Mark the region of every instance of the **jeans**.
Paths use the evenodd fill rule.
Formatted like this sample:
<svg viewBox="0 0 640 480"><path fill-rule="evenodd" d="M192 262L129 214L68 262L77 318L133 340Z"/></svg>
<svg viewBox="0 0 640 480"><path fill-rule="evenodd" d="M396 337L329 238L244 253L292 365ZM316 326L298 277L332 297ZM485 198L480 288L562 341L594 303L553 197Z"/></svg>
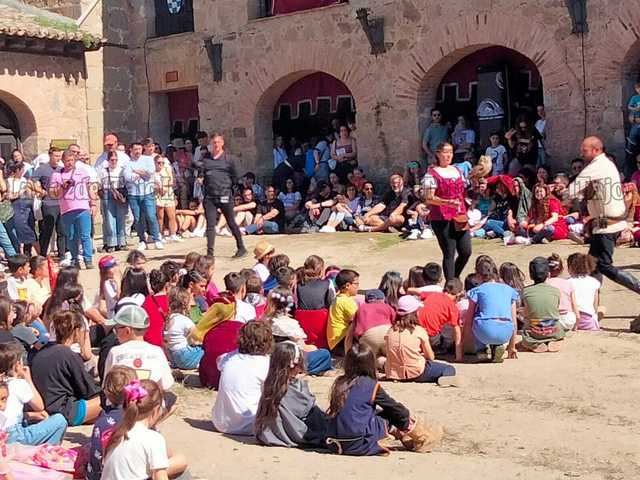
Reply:
<svg viewBox="0 0 640 480"><path fill-rule="evenodd" d="M91 214L89 210L74 210L65 213L61 216L64 227L68 234L68 248L74 261L79 261L79 249L80 243L82 244L84 263L91 263L93 254L93 243L91 237Z"/></svg>
<svg viewBox="0 0 640 480"><path fill-rule="evenodd" d="M37 446L47 443L55 445L60 444L67 428L67 422L65 418L62 414L57 413L35 424L24 426L20 424L15 425L9 428L8 433L8 443L19 443L25 445Z"/></svg>
<svg viewBox="0 0 640 480"><path fill-rule="evenodd" d="M220 209L226 220L228 227L235 239L238 250L244 249L244 245L241 232L235 221L235 215L233 211L233 205L227 195L226 202L222 202L220 197L215 197L205 196L203 200L203 204L206 219L207 255L214 256L215 237L216 233L215 228L217 223L218 209Z"/></svg>
<svg viewBox="0 0 640 480"><path fill-rule="evenodd" d="M43 219L39 221L40 239L39 237L41 256L47 256L51 238L55 228L56 234L56 241L58 252L58 257L63 258L66 250L66 241L59 205L50 205L46 203L51 200L45 200L41 206L41 210Z"/></svg>
<svg viewBox="0 0 640 480"><path fill-rule="evenodd" d="M476 347L477 351L480 351L488 345L502 345L509 342L514 332L514 326L512 320L484 319L474 319L473 324L472 331L475 338Z"/></svg>
<svg viewBox="0 0 640 480"><path fill-rule="evenodd" d="M459 277L467 263L471 255L471 236L468 230L460 231L456 230L455 225L453 221L440 220L431 222L431 226L443 254L443 270L446 280Z"/></svg>
<svg viewBox="0 0 640 480"><path fill-rule="evenodd" d="M264 221L263 226L263 232L266 234L275 234L279 233L279 227L277 223L272 221ZM258 229L258 225L252 224L245 227L246 234L253 234L257 233Z"/></svg>
<svg viewBox="0 0 640 480"><path fill-rule="evenodd" d="M496 234L497 237L503 237L505 232L505 221L501 220L493 219L488 219L484 226L484 230L487 232L492 231Z"/></svg>
<svg viewBox="0 0 640 480"><path fill-rule="evenodd" d="M596 234L592 235L590 243L589 254L597 259L597 273L595 277L602 282L602 274L617 283L637 293L640 293L640 280L631 273L616 268L613 264L613 255L619 233L611 234Z"/></svg>
<svg viewBox="0 0 640 480"><path fill-rule="evenodd" d="M170 352L170 356L173 364L177 369L190 370L198 368L200 361L204 355L204 351L202 346L193 346L189 345L179 350Z"/></svg>
<svg viewBox="0 0 640 480"><path fill-rule="evenodd" d="M140 196L132 195L128 195L128 202L133 215L138 236L141 243L145 243L145 227L148 226L152 238L155 243L161 240L156 211L156 203L154 194L149 194ZM145 221L140 221L144 218Z"/></svg>
<svg viewBox="0 0 640 480"><path fill-rule="evenodd" d="M0 222L0 246L4 251L6 257L8 257L16 255L16 251L14 247L10 237L4 224Z"/></svg>
<svg viewBox="0 0 640 480"><path fill-rule="evenodd" d="M315 375L328 371L332 369L331 358L331 353L325 349L320 349L313 351L304 353L305 366L308 374Z"/></svg>
<svg viewBox="0 0 640 480"><path fill-rule="evenodd" d="M126 246L125 218L127 213L127 204L116 201L111 194L109 193L102 199L101 206L103 221L103 245L107 247Z"/></svg>
<svg viewBox="0 0 640 480"><path fill-rule="evenodd" d="M424 383L436 383L440 377L451 376L456 376L456 371L454 367L446 363L428 360L425 365L425 369L420 376L412 380L413 382Z"/></svg>

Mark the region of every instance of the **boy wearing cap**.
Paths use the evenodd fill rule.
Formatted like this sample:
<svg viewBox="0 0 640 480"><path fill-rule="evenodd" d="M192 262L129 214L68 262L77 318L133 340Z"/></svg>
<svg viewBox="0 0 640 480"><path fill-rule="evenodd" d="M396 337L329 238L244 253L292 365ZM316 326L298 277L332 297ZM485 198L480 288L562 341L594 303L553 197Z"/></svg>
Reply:
<svg viewBox="0 0 640 480"><path fill-rule="evenodd" d="M264 283L268 279L270 274L268 266L271 259L275 252L275 248L269 242L262 240L257 243L254 249L254 256L257 262L252 268L260 277L261 281Z"/></svg>
<svg viewBox="0 0 640 480"><path fill-rule="evenodd" d="M164 352L160 347L145 342L143 338L149 326L149 317L144 309L136 305L127 305L120 308L112 320L107 320L106 324L113 326L119 345L113 347L107 355L104 372L104 378L113 366L118 365L128 366L134 369L139 379L148 379L158 382L162 389L166 391L173 385L174 381L171 370Z"/></svg>
<svg viewBox="0 0 640 480"><path fill-rule="evenodd" d="M357 339L359 343L367 345L373 351L376 356L386 356L385 337L395 317L395 310L389 305L384 302L385 298L384 293L378 289L366 290L365 297L365 303L359 305L352 324L353 336Z"/></svg>
<svg viewBox="0 0 640 480"><path fill-rule="evenodd" d="M565 336L565 332L559 322L560 312L559 314L560 290L545 282L551 273L548 261L545 257L536 257L529 263L529 274L534 284L524 288L521 297L524 309L525 323L522 334L522 341L520 345L522 349L536 353L549 352L556 352L560 350L561 342Z"/></svg>

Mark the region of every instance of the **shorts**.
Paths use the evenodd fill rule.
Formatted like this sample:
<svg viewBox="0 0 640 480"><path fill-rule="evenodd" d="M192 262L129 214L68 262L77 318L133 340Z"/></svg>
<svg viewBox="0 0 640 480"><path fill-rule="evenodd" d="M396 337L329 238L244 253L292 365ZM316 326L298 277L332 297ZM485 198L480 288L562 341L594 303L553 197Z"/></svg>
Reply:
<svg viewBox="0 0 640 480"><path fill-rule="evenodd" d="M77 426L81 425L85 422L87 410L87 403L85 399L74 400L68 420L69 422L69 426Z"/></svg>

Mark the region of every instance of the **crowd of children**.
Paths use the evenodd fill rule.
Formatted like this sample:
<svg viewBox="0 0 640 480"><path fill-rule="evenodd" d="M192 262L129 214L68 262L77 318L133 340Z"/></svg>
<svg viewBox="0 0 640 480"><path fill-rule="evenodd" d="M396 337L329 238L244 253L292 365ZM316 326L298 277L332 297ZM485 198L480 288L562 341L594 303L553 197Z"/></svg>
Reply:
<svg viewBox="0 0 640 480"><path fill-rule="evenodd" d="M212 408L212 423L220 433L256 436L260 444L320 448L342 454L367 455L388 453L390 442L398 440L409 449L425 453L438 445L443 429L412 414L409 409L389 396L380 381L431 383L447 388L464 384L450 361L462 362L474 353L477 361L496 362L517 358L519 352L558 352L570 330L598 330L599 281L594 277L594 258L575 252L565 262L557 254L530 260L528 281L515 264L507 262L499 266L487 255L477 257L474 271L462 281L456 278L444 282L442 268L435 263L412 267L404 278L400 272L386 271L376 288L362 290L358 271L325 264L322 258L312 254L295 270L288 257L263 240L254 247L255 266L225 275L222 292L213 282L214 260L191 252L182 264L169 260L147 273L144 253L132 252L122 275L117 260L108 254L99 260L100 285L93 301L85 297L75 266L58 269L44 258L10 257L7 290L0 298L0 425L9 442L27 445L60 444L68 426L95 423L85 467L87 479L163 478L178 475L186 469L185 457L170 454L161 435L154 428L175 409L173 369L198 370L202 385L219 390ZM336 377L336 361L345 371L334 380L327 411L319 407L302 374Z"/></svg>

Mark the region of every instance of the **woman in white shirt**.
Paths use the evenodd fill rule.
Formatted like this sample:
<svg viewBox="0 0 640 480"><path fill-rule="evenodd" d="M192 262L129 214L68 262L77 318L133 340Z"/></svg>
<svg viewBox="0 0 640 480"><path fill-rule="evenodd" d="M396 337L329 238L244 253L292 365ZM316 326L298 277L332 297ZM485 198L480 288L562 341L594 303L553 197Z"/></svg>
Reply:
<svg viewBox="0 0 640 480"><path fill-rule="evenodd" d="M284 147L284 142L282 136L277 136L275 139L273 151L273 166L275 170L278 166L289 158Z"/></svg>
<svg viewBox="0 0 640 480"><path fill-rule="evenodd" d="M217 364L221 374L218 392L212 411L212 421L215 428L222 433L241 435L253 435L255 417L262 392L262 387L267 375L269 367L269 356L273 343L273 337L269 323L258 321L250 321L241 328L238 339L238 350L218 356Z"/></svg>
<svg viewBox="0 0 640 480"><path fill-rule="evenodd" d="M119 165L117 152L108 152L107 160L98 172L98 176L101 193L101 211L103 219L103 251L126 250L125 219L128 208L124 185L123 172L123 167L121 163Z"/></svg>

